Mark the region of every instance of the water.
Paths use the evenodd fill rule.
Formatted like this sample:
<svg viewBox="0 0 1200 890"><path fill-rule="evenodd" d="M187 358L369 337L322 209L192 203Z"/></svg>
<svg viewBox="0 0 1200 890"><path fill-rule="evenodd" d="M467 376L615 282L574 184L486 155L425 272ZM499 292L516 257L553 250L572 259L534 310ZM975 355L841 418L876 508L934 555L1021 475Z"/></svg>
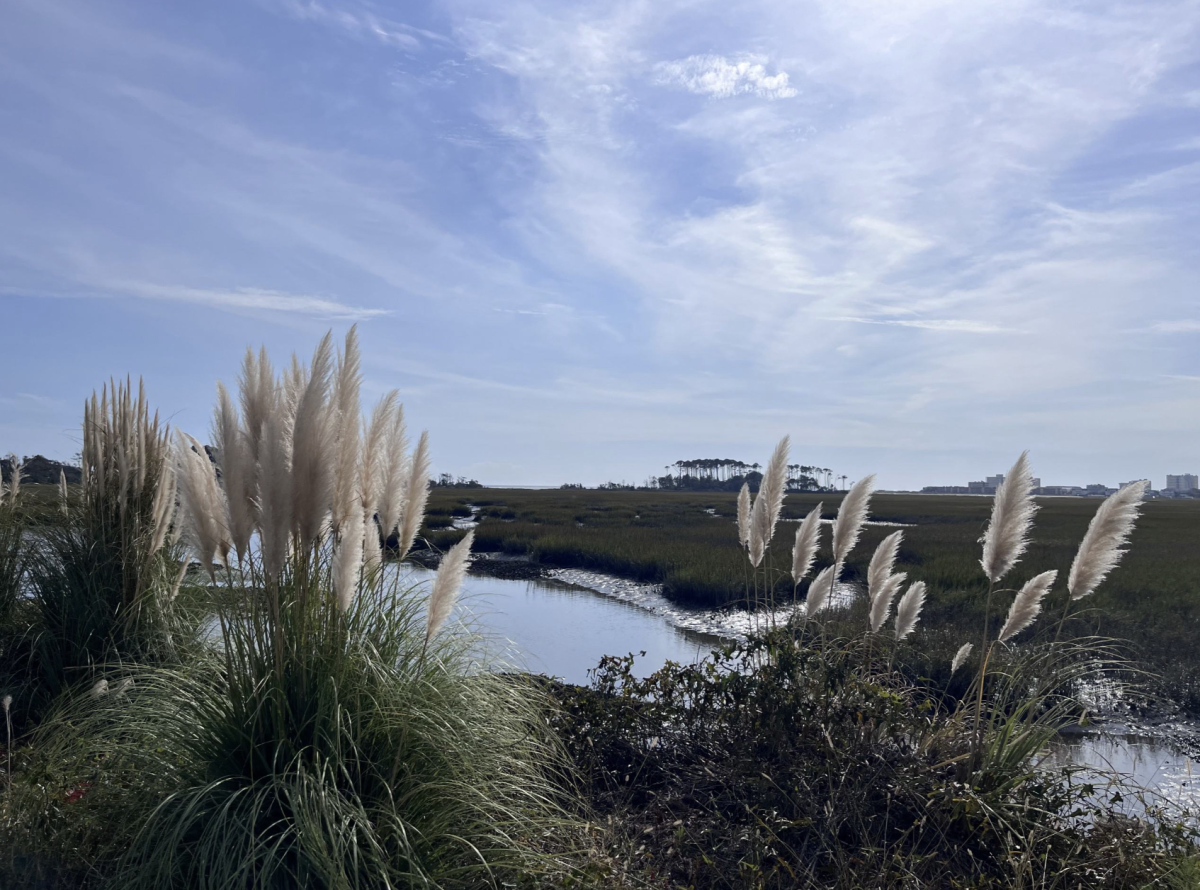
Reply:
<svg viewBox="0 0 1200 890"><path fill-rule="evenodd" d="M560 678L570 683L587 684L589 670L594 669L603 656L646 652L635 661L635 673L646 677L670 660L686 664L698 661L723 642L722 635L701 628L676 626L667 616L625 600L558 579L523 581L468 575L457 608L487 638L490 651L514 667ZM405 576L412 582L432 580L433 571L406 567Z"/></svg>
<svg viewBox="0 0 1200 890"><path fill-rule="evenodd" d="M1171 812L1182 809L1193 824L1200 825L1200 766L1176 746L1161 738L1135 733L1122 726L1114 726L1101 733L1061 736L1051 744L1044 764L1051 767L1070 766L1085 768L1081 780L1093 782L1097 788L1096 799L1104 801L1111 797L1113 776L1120 775L1124 785L1144 790L1142 794L1128 795L1122 787L1122 799L1114 805L1117 811L1133 816L1142 814L1147 806L1164 808Z"/></svg>

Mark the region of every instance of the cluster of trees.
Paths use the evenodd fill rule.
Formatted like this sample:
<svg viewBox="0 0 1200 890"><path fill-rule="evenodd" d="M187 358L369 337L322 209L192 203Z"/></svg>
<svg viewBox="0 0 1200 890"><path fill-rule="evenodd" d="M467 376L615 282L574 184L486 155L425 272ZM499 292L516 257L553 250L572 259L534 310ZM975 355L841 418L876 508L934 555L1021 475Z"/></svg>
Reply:
<svg viewBox="0 0 1200 890"><path fill-rule="evenodd" d="M649 487L671 490L737 490L746 482L752 490L757 490L762 477L759 463L750 464L734 459L709 459L680 460L664 467L668 473L653 480ZM843 489L847 476L836 476L830 468L798 464L792 464L787 467L787 489L793 491L817 491L834 490L836 481L841 480Z"/></svg>
<svg viewBox="0 0 1200 890"><path fill-rule="evenodd" d="M463 476L456 477L449 473L442 473L432 484L433 487L449 488L483 488L482 484L477 479L469 479Z"/></svg>
<svg viewBox="0 0 1200 890"><path fill-rule="evenodd" d="M60 478L60 473L64 473L68 483L77 484L81 477L81 470L77 462L73 464L63 463L49 459L39 454L31 457L27 456L21 460L22 483L58 485ZM11 457L0 459L0 477L6 484L11 478Z"/></svg>

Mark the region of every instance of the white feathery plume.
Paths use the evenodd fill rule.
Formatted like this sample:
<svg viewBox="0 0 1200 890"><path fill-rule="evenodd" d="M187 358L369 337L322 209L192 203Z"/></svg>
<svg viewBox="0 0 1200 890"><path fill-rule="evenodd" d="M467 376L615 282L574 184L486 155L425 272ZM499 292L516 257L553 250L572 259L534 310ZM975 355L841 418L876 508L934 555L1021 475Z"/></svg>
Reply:
<svg viewBox="0 0 1200 890"><path fill-rule="evenodd" d="M152 530L150 552L155 554L163 547L173 522L176 504L176 469L173 461L163 460L160 467L152 510Z"/></svg>
<svg viewBox="0 0 1200 890"><path fill-rule="evenodd" d="M337 531L347 522L350 514L360 512L359 475L359 464L361 441L361 410L360 399L361 377L361 357L358 345L356 326L352 326L346 335L344 349L340 354L337 368L332 419L334 423L333 435L336 452L336 465L334 469L334 489L332 503L332 527Z"/></svg>
<svg viewBox="0 0 1200 890"><path fill-rule="evenodd" d="M344 612L348 610L358 587L360 570L363 562L364 530L364 516L361 510L355 509L350 511L340 531L334 558L334 584L339 608Z"/></svg>
<svg viewBox="0 0 1200 890"><path fill-rule="evenodd" d="M404 511L405 491L410 463L406 430L402 405L397 404L392 419L392 426L387 438L378 509L382 536L385 540L396 528Z"/></svg>
<svg viewBox="0 0 1200 890"><path fill-rule="evenodd" d="M430 466L429 456L428 433L422 432L411 460L410 470L405 488L405 503L399 531L399 558L403 559L407 554L423 522L428 495L429 470Z"/></svg>
<svg viewBox="0 0 1200 890"><path fill-rule="evenodd" d="M109 690L109 682L105 679L100 679L94 683L90 690L89 694L92 699L98 699L108 694Z"/></svg>
<svg viewBox="0 0 1200 890"><path fill-rule="evenodd" d="M833 548L835 564L840 564L857 543L868 513L870 499L876 475L871 474L855 483L842 501L833 525Z"/></svg>
<svg viewBox="0 0 1200 890"><path fill-rule="evenodd" d="M377 404L365 429L363 447L359 470L359 509L363 516L364 558L369 568L377 567L382 559L381 543L376 522L376 514L380 511L385 483L389 433L396 410L398 392L394 390L385 395Z"/></svg>
<svg viewBox="0 0 1200 890"><path fill-rule="evenodd" d="M214 560L224 563L229 551L228 533L225 526L226 512L223 495L216 480L214 469L202 445L193 438L180 431L178 435L177 458L182 512L189 541L197 557L212 576Z"/></svg>
<svg viewBox="0 0 1200 890"><path fill-rule="evenodd" d="M785 435L778 443L767 463L750 515L751 560L755 567L759 564L766 549L772 539L785 494L790 437Z"/></svg>
<svg viewBox="0 0 1200 890"><path fill-rule="evenodd" d="M1028 581L1018 592L1011 606L1004 624L997 638L999 642L1005 642L1032 624L1040 612L1042 601L1057 577L1057 570L1049 570L1038 575Z"/></svg>
<svg viewBox="0 0 1200 890"><path fill-rule="evenodd" d="M991 518L982 540L983 550L981 564L988 579L994 583L1000 580L1017 562L1027 547L1029 534L1037 507L1032 496L1033 479L1028 460L1028 452L1023 452L998 487L994 497Z"/></svg>
<svg viewBox="0 0 1200 890"><path fill-rule="evenodd" d="M260 450L259 485L259 524L264 572L271 578L277 578L286 560L292 524L292 480L290 460L288 407L286 394L281 386L278 391L273 391L268 404Z"/></svg>
<svg viewBox="0 0 1200 890"><path fill-rule="evenodd" d="M217 450L218 464L229 510L228 526L232 544L239 558L243 558L248 554L254 527L253 496L248 489L255 470L233 400L223 384L217 383L218 400L214 410L213 435Z"/></svg>
<svg viewBox="0 0 1200 890"><path fill-rule="evenodd" d="M924 582L919 581L911 584L898 604L896 613L895 636L896 640L903 640L915 629L925 600L926 586Z"/></svg>
<svg viewBox="0 0 1200 890"><path fill-rule="evenodd" d="M957 651L951 663L951 673L952 675L965 663L973 648L973 644L968 642L963 644Z"/></svg>
<svg viewBox="0 0 1200 890"><path fill-rule="evenodd" d="M873 604L876 595L888 578L892 576L895 561L903 534L903 530L898 530L885 537L879 544L870 561L868 571L868 595Z"/></svg>
<svg viewBox="0 0 1200 890"><path fill-rule="evenodd" d="M737 524L740 544L744 549L749 543L750 505L750 495L748 483L743 483L737 498Z"/></svg>
<svg viewBox="0 0 1200 890"><path fill-rule="evenodd" d="M276 397L276 383L272 366L265 345L256 358L251 349L247 347L238 381L243 427L251 462L255 465L259 463L261 445L268 416L273 409ZM257 491L251 491L251 497L257 497Z"/></svg>
<svg viewBox="0 0 1200 890"><path fill-rule="evenodd" d="M833 566L829 566L819 572L809 587L805 605L806 615L811 617L830 604L834 581Z"/></svg>
<svg viewBox="0 0 1200 890"><path fill-rule="evenodd" d="M891 612L891 607L897 593L907 578L907 573L901 572L890 576L880 584L877 591L870 598L869 622L871 633L878 633L886 622Z"/></svg>
<svg viewBox="0 0 1200 890"><path fill-rule="evenodd" d="M462 540L451 548L442 559L434 581L427 612L427 628L425 638L426 646L432 637L438 631L449 615L460 591L470 557L470 550L474 537L474 530L470 530Z"/></svg>
<svg viewBox="0 0 1200 890"><path fill-rule="evenodd" d="M393 390L380 399L373 410L370 420L365 429L362 454L359 470L359 482L360 508L368 520L372 520L381 503L387 461L388 439L397 405L398 392Z"/></svg>
<svg viewBox="0 0 1200 890"><path fill-rule="evenodd" d="M1136 521L1147 483L1143 481L1129 483L1103 501L1090 523L1072 564L1068 578L1068 590L1073 601L1090 595L1119 562L1125 551L1122 546L1127 542Z"/></svg>
<svg viewBox="0 0 1200 890"><path fill-rule="evenodd" d="M792 570L793 583L798 584L809 572L815 559L819 545L820 519L823 504L819 503L805 517L798 525L793 552Z"/></svg>
<svg viewBox="0 0 1200 890"><path fill-rule="evenodd" d="M9 455L10 471L10 475L9 492L10 498L14 503L19 496L21 479L23 468L23 464L18 459L15 453Z"/></svg>
<svg viewBox="0 0 1200 890"><path fill-rule="evenodd" d="M319 343L307 372L305 385L297 401L292 436L292 477L301 483L292 486L292 521L299 544L307 552L320 537L331 506L335 460L333 447L329 400L330 380L333 367L333 351L331 333L327 333Z"/></svg>
<svg viewBox="0 0 1200 890"><path fill-rule="evenodd" d="M757 567L761 562L765 553L765 542L762 533L764 525L760 518L763 511L763 505L761 499L756 496L751 507L749 517L748 542L747 546L748 556L752 566Z"/></svg>
<svg viewBox="0 0 1200 890"><path fill-rule="evenodd" d="M59 490L60 504L64 516L69 515L69 500L67 483L65 474L65 470L60 468Z"/></svg>

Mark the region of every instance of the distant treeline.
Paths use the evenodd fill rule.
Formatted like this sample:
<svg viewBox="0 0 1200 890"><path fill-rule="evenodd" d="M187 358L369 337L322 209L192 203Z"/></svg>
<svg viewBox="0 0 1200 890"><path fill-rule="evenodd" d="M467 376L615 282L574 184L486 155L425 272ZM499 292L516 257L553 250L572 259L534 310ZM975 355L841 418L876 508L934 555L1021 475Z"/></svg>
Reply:
<svg viewBox="0 0 1200 890"><path fill-rule="evenodd" d="M759 463L749 464L740 460L707 458L703 459L681 460L665 467L670 472L653 480L655 484L647 487L669 490L687 490L691 491L712 490L737 491L745 482L753 492L757 490L762 477ZM818 491L833 490L838 479L842 480L844 488L845 476L836 476L831 469L812 465L788 464L787 488L792 491Z"/></svg>
<svg viewBox="0 0 1200 890"><path fill-rule="evenodd" d="M709 459L679 460L663 468L671 472L661 476L651 476L641 485L634 485L624 482L606 482L596 487L600 490L663 490L686 491L737 491L746 483L753 492L757 491L762 478L759 464L732 459ZM837 475L829 468L798 464L788 465L787 490L795 492L807 491L816 492L844 490L847 476ZM561 489L583 489L583 485L575 483L561 485Z"/></svg>
<svg viewBox="0 0 1200 890"><path fill-rule="evenodd" d="M81 469L77 466L52 460L40 455L23 458L21 477L22 483L41 484L59 484L61 474L65 474L68 484L78 484L81 480ZM10 481L12 469L10 458L2 458L0 462L0 475L6 483Z"/></svg>

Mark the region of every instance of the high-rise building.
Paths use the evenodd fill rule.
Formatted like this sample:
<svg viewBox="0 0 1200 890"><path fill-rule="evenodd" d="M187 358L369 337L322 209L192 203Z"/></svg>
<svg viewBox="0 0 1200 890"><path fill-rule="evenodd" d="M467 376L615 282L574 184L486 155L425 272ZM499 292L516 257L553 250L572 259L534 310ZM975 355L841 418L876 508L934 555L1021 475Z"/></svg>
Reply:
<svg viewBox="0 0 1200 890"><path fill-rule="evenodd" d="M1170 491L1189 491L1200 488L1200 479L1194 474L1181 474L1179 475L1166 475L1166 481L1165 490Z"/></svg>

